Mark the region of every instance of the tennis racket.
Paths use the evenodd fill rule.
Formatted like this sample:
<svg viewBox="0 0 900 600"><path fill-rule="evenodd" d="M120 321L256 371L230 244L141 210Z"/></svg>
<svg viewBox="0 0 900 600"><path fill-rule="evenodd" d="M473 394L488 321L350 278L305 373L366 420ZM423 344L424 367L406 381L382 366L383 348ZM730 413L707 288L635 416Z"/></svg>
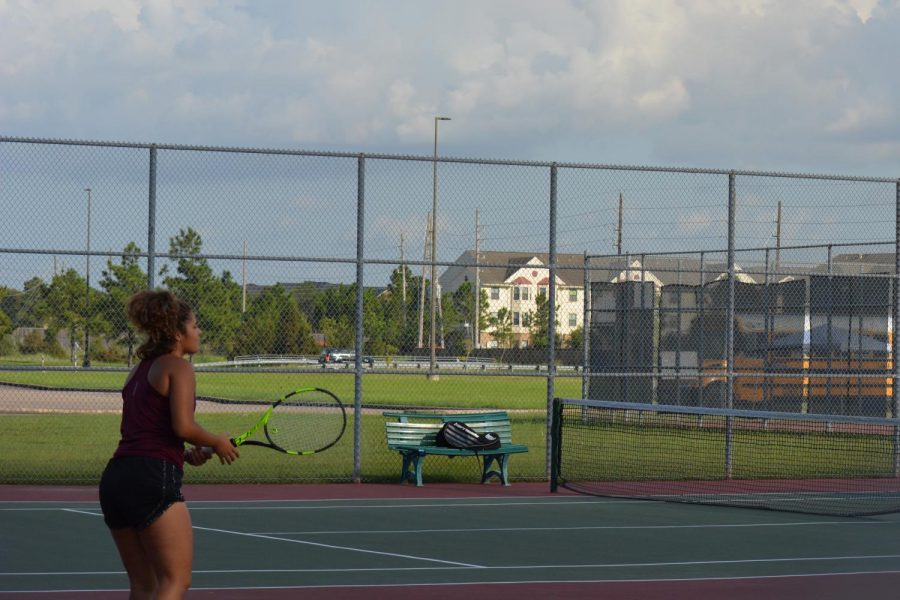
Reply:
<svg viewBox="0 0 900 600"><path fill-rule="evenodd" d="M336 396L327 390L316 388L303 388L288 393L270 406L262 415L255 425L244 433L231 439L232 444L237 447L245 445L263 446L289 455L304 456L321 452L335 445L342 436L346 428L346 414L344 406ZM249 439L261 429L265 436L265 441L258 439ZM213 452L212 447L204 447L202 451L211 456Z"/></svg>

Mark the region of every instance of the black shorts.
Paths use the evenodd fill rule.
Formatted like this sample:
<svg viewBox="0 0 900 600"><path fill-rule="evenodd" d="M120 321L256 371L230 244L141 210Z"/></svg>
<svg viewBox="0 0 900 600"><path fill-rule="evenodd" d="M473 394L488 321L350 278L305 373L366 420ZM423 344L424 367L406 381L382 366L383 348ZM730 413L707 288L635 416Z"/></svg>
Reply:
<svg viewBox="0 0 900 600"><path fill-rule="evenodd" d="M180 469L171 463L159 458L137 456L113 458L108 463L101 478L99 489L101 507L105 522L110 529L130 528L143 529L150 525L174 503L184 501L181 489L183 473Z"/></svg>

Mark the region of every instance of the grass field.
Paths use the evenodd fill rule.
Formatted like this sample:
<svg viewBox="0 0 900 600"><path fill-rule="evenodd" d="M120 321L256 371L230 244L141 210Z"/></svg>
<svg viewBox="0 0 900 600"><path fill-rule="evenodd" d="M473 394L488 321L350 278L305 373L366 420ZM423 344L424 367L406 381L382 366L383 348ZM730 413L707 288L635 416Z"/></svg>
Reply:
<svg viewBox="0 0 900 600"><path fill-rule="evenodd" d="M562 472L564 479L589 481L718 480L725 476L726 439L724 422L712 427L710 418L703 428L694 425L668 426L648 423L634 425L615 420L592 419L581 423L576 417L567 416L563 431ZM891 477L893 473L893 443L889 432L864 434L843 432L742 429L736 426L733 433L732 452L733 479L797 479Z"/></svg>
<svg viewBox="0 0 900 600"><path fill-rule="evenodd" d="M683 428L615 428L596 435L594 430L583 446L568 446L575 436L565 438L563 472L565 478L607 481L722 479L724 466L724 436L721 430L688 431ZM0 474L0 483L94 484L117 443L119 419L117 414L4 415L5 435L0 438L0 449L7 467ZM890 436L850 438L844 435L806 434L758 431L744 432L736 438L734 453L734 479L842 477L879 477L891 472L891 445ZM196 483L353 481L353 435L352 418L347 431L337 447L311 457L289 457L267 449L244 447L241 459L231 466L221 466L215 459L201 468L186 467L186 481ZM511 413L514 442L528 444L531 452L511 457L510 472L512 480L540 480L544 478L546 418L541 411L519 411ZM363 481L392 481L399 477L400 457L386 448L384 418L378 410L363 414L361 434L361 477ZM480 467L475 459L428 457L425 469L426 481L479 481ZM211 430L238 433L251 426L259 414L254 411L198 414L198 421Z"/></svg>
<svg viewBox="0 0 900 600"><path fill-rule="evenodd" d="M362 388L363 407L375 407L363 414L360 450L362 480L383 481L399 478L400 456L387 450L384 423L378 407L419 407L512 410L514 441L529 445L531 452L514 457L509 464L512 479L544 479L546 456L546 379L541 377L441 375L440 381L428 381L424 374L392 375L365 372ZM118 441L119 414L58 413L7 414L2 417L8 435L0 437L0 455L11 468L0 470L0 483L94 483ZM200 482L353 481L353 419L338 446L309 458L288 457L266 449L244 448L242 459L228 468L213 461L199 469L186 467L186 481ZM198 396L234 400L256 400L271 401L298 387L322 387L335 392L351 409L354 402L354 372L318 371L306 373L253 372L233 373L197 372ZM119 391L127 373L118 371L0 371L0 381L57 390L84 390ZM479 481L480 469L475 461L434 457L426 464L426 480ZM203 412L209 403L199 403L197 420L211 430L241 433L255 422L260 408L255 407L249 412ZM580 395L581 378L559 378L556 383L557 394ZM5 388L14 401L17 388ZM49 391L58 398L61 392Z"/></svg>
<svg viewBox="0 0 900 600"><path fill-rule="evenodd" d="M363 415L361 420L360 477L363 481L389 481L399 477L400 455L387 450L381 407L414 407L511 410L514 442L528 444L530 452L510 459L511 479L545 479L546 455L546 381L545 377L442 375L439 381L428 381L424 374L382 374L366 371L362 384ZM3 414L4 436L0 436L0 451L5 467L0 472L0 483L94 484L118 441L119 414L49 413ZM687 436L683 429L609 431L588 444L579 463L589 477L599 479L670 479L721 478L723 470L724 442L720 430ZM849 475L879 475L890 468L889 439L875 450L855 441L842 450L818 448L815 436L801 437L761 431L744 439L733 451L736 478L807 477L821 475L823 466L837 466ZM288 457L266 449L245 447L241 460L231 466L220 466L215 459L202 468L186 468L186 482L276 482L351 481L355 478L352 414L347 431L338 446L312 457ZM353 372L317 370L305 373L260 371L237 373L197 373L198 395L229 400L273 400L298 387L323 387L334 392L353 408L355 378ZM120 390L126 372L66 371L0 371L0 381L56 389ZM216 404L199 403L197 420L212 431L243 432L257 420L259 407L214 413ZM476 460L429 457L425 471L426 481L479 481L480 468ZM580 397L580 377L557 377L555 396ZM5 390L15 400L15 387ZM600 463L606 474L592 470Z"/></svg>
<svg viewBox="0 0 900 600"><path fill-rule="evenodd" d="M547 383L544 377L503 376L441 375L440 381L428 381L424 374L390 375L366 372L363 378L362 401L364 405L381 406L421 406L451 408L506 408L546 410ZM330 390L348 404L353 404L355 379L352 372L333 371L302 373L254 372L246 373L207 373L200 371L197 375L197 395L236 400L273 400L298 387L320 387ZM120 390L126 377L124 372L66 371L0 371L0 382L15 383L61 389ZM581 397L581 377L556 377L554 395L568 397Z"/></svg>
<svg viewBox="0 0 900 600"><path fill-rule="evenodd" d="M0 454L6 467L0 473L0 484L95 484L118 441L119 416L115 414L82 414L24 415L3 415L6 434L0 437ZM229 466L220 465L215 458L201 468L185 466L185 481L196 483L236 483L353 481L353 427L350 421L346 434L334 448L310 457L290 457L265 448L243 447L240 460ZM361 478L365 481L391 481L399 478L401 463L399 454L386 449L385 418L377 412L363 414L361 437ZM530 452L514 456L510 462L511 479L544 479L545 415L538 412L511 414L514 442L529 445ZM459 481L476 482L480 480L480 467L474 458L430 457L426 462L425 481ZM197 420L210 430L240 433L254 423L258 413L197 414Z"/></svg>

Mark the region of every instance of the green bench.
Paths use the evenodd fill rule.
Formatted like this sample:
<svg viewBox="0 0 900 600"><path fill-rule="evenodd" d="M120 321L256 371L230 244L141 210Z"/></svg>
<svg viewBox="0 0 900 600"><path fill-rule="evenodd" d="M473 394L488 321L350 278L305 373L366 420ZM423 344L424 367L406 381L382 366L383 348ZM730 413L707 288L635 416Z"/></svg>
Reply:
<svg viewBox="0 0 900 600"><path fill-rule="evenodd" d="M511 454L527 452L528 446L512 443L511 428L508 413L504 411L477 413L454 413L392 412L383 412L384 416L395 420L386 422L388 448L400 453L402 457L401 482L414 480L417 486L423 486L422 476L423 464L426 455L457 456L479 456L483 458L482 484L492 477L498 477L504 486L508 486L508 459ZM436 435L444 423L450 421L461 421L479 433L494 432L500 436L501 447L490 450L475 450L441 447L436 445ZM492 468L496 462L497 469Z"/></svg>

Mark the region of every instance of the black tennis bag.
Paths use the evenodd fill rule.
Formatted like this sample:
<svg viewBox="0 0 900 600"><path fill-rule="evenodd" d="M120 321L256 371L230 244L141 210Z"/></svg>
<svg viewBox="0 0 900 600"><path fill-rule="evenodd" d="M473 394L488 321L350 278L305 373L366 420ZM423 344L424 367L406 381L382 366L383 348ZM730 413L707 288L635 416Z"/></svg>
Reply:
<svg viewBox="0 0 900 600"><path fill-rule="evenodd" d="M499 434L491 432L480 434L464 423L456 421L449 421L444 424L437 434L436 439L437 446L462 449L479 450L488 450L500 448L501 443Z"/></svg>

